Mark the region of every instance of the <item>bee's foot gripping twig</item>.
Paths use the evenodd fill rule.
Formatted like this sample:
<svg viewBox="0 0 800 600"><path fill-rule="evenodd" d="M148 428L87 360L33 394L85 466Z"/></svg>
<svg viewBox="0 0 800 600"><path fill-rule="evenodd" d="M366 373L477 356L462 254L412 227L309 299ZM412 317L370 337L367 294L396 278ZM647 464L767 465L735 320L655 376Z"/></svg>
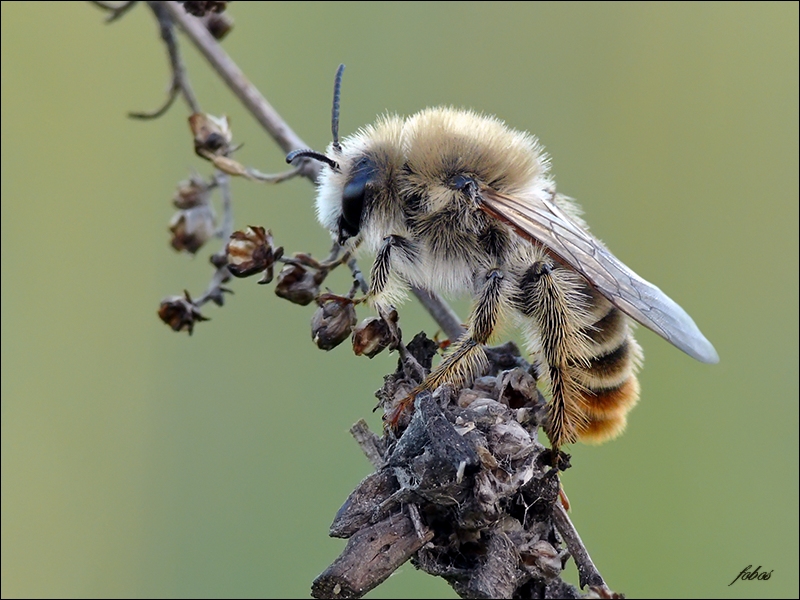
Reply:
<svg viewBox="0 0 800 600"><path fill-rule="evenodd" d="M398 323L398 314L396 309L392 306L386 307L376 302L375 306L380 318L386 325L388 329L390 338L388 346L389 350L397 350L400 356L400 363L404 373L407 378L413 381L423 382L427 374L426 368L417 359L411 351L403 344L402 337L402 332ZM369 294L354 300L355 304L371 300L371 296ZM422 388L418 388L407 399L413 404L414 397Z"/></svg>
<svg viewBox="0 0 800 600"><path fill-rule="evenodd" d="M431 385L429 373L426 378L426 372L424 368L401 342L398 347L403 368L407 376L411 379L416 380L421 382L412 391L387 413L386 420L392 428L396 428L402 417L413 412L414 404L418 395L424 392L434 392L437 386Z"/></svg>
<svg viewBox="0 0 800 600"><path fill-rule="evenodd" d="M409 422L413 411L416 394L412 393L401 400L393 407L385 411L383 418L384 422L384 426L396 432Z"/></svg>
<svg viewBox="0 0 800 600"><path fill-rule="evenodd" d="M415 403L417 396L425 392L431 392L434 390L425 383L425 370L412 354L401 343L398 348L401 355L401 366L407 377L422 382L418 385L407 395L385 412L384 419L385 425L396 432L408 424L414 412Z"/></svg>
<svg viewBox="0 0 800 600"><path fill-rule="evenodd" d="M571 467L571 455L561 450L560 447L553 446L543 451L541 459L543 463L548 465L554 469L561 472L565 471Z"/></svg>

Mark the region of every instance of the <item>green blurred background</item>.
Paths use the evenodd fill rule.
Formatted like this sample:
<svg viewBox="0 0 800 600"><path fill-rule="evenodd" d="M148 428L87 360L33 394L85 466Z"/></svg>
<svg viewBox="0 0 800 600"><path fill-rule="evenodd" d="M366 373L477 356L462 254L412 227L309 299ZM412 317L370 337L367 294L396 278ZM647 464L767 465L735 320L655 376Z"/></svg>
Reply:
<svg viewBox="0 0 800 600"><path fill-rule="evenodd" d="M551 154L559 189L581 201L593 230L620 258L683 305L718 348L720 365L700 365L645 330L639 336L647 356L641 401L623 438L600 447L577 446L565 483L582 538L611 587L634 597L798 597L798 4L725 4L339 3L232 3L235 28L223 45L306 143L321 150L329 140L330 90L336 65L345 62L341 130L346 135L386 110L407 114L429 105L450 104L495 113L511 125L537 134ZM193 153L182 102L158 122L127 120L126 110L149 110L161 104L168 79L167 62L153 19L143 5L112 26L88 3L2 3L2 596L238 596L305 597L313 579L338 555L345 542L327 537L327 527L349 492L371 469L346 430L361 416L379 428L373 395L395 357L355 358L346 344L327 354L316 349L309 337L310 308L291 305L250 280L233 282L236 293L222 310L209 305L193 337L173 333L155 317L160 298L186 289L198 296L210 276L206 249L193 259L169 249L167 228L175 185L193 169L211 172ZM233 183L237 225L265 224L288 250L325 254L329 241L314 220L312 185L299 179L274 187L239 181ZM182 48L203 109L231 116L236 141L246 142L236 158L265 172L283 169L283 156L185 41ZM369 597L456 597L447 585L406 565ZM404 332L437 329L411 302L400 312ZM773 571L770 581L728 583L747 565Z"/></svg>

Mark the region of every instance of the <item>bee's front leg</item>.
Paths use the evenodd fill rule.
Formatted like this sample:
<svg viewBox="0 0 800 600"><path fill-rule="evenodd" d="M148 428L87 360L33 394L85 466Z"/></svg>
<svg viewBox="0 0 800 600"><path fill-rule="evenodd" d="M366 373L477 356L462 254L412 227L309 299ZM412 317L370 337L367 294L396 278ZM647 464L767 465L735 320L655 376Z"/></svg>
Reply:
<svg viewBox="0 0 800 600"><path fill-rule="evenodd" d="M383 243L379 249L370 272L370 282L368 290L365 295L357 298L353 297L357 289L358 279L355 283L350 295L346 297L328 293L324 296L339 298L343 301L349 301L356 305L367 303L372 304L380 316L384 317L388 310L387 306L381 301L388 284L394 260L412 260L416 255L416 251L413 245L408 239L398 235L389 235L383 239ZM391 325L387 319L387 324Z"/></svg>
<svg viewBox="0 0 800 600"><path fill-rule="evenodd" d="M393 260L413 260L416 255L416 251L413 244L405 237L393 234L385 237L378 251L370 273L370 287L366 295L356 301L359 303L368 302L380 305L380 298L386 289L388 284Z"/></svg>

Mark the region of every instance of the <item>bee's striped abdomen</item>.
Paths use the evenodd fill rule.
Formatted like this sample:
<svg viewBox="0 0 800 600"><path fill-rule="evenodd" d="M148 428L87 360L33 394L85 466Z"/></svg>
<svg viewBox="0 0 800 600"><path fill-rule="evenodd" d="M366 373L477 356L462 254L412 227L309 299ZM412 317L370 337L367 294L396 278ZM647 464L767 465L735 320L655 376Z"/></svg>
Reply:
<svg viewBox="0 0 800 600"><path fill-rule="evenodd" d="M523 314L532 319L534 346L547 366L551 397L547 431L554 448L579 440L597 443L614 437L624 430L627 412L637 403L640 388L635 375L643 357L640 348L632 335L629 318L575 273L544 259L533 264L520 279L517 305Z"/></svg>
<svg viewBox="0 0 800 600"><path fill-rule="evenodd" d="M605 307L608 311L605 316L583 332L587 336L588 361L577 359L571 361L571 368L580 387L580 404L586 418L580 423L577 433L578 438L588 443L598 443L617 436L625 429L627 412L638 402L640 388L636 374L642 360L642 351L632 334L629 318L596 292L591 296L595 307Z"/></svg>

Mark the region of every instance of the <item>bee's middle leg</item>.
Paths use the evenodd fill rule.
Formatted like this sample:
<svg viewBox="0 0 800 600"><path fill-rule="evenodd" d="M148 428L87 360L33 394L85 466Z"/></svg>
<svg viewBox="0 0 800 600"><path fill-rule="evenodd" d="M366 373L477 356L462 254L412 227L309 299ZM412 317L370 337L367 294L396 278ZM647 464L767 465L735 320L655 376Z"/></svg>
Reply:
<svg viewBox="0 0 800 600"><path fill-rule="evenodd" d="M486 273L476 303L470 316L468 330L454 345L443 361L425 379L414 391L414 395L424 390L434 390L445 382L460 386L473 379L485 370L488 362L483 345L488 342L497 324L503 302L505 273L501 270L495 267Z"/></svg>

